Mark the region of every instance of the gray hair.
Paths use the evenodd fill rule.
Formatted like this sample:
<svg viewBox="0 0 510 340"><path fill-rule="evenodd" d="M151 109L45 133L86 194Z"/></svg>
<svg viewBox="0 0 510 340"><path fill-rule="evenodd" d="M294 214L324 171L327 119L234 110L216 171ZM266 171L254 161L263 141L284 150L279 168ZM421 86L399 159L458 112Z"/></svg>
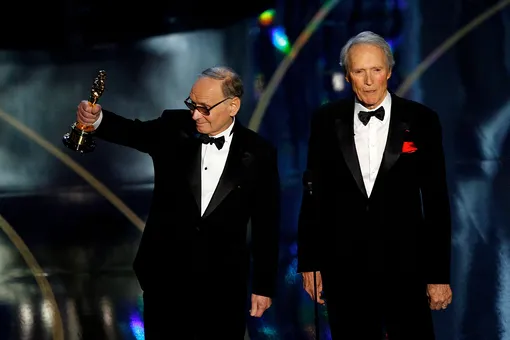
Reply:
<svg viewBox="0 0 510 340"><path fill-rule="evenodd" d="M240 77L232 68L225 66L218 66L214 67L208 68L202 72L198 78L205 77L223 81L222 86L222 91L225 97L237 97L241 98L244 92L244 88L243 83Z"/></svg>
<svg viewBox="0 0 510 340"><path fill-rule="evenodd" d="M387 61L387 65L389 68L391 70L395 64L394 58L390 46L384 38L377 34L370 31L364 31L353 37L351 37L343 47L340 54L340 64L343 68L346 74L349 68L349 61L348 54L350 49L357 44L367 44L376 46L382 49L386 57Z"/></svg>

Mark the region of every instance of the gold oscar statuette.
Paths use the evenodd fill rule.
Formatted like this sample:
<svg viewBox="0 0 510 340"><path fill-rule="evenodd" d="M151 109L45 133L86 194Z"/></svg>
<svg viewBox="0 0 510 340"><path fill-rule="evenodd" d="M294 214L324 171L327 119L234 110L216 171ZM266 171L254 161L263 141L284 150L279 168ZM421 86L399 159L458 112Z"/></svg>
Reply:
<svg viewBox="0 0 510 340"><path fill-rule="evenodd" d="M70 127L70 131L63 136L63 144L70 149L83 153L92 152L95 148L95 143L93 138L94 130L93 125L86 125L75 121ZM95 105L104 92L105 88L106 73L104 70L100 70L92 85L89 101L91 105Z"/></svg>

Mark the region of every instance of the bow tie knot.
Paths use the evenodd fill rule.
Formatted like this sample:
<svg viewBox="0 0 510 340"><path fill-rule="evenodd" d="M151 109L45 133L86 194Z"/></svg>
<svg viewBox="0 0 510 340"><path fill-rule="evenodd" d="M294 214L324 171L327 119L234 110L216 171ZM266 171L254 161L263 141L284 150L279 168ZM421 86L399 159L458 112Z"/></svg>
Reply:
<svg viewBox="0 0 510 340"><path fill-rule="evenodd" d="M358 114L359 120L365 125L367 125L370 120L372 116L374 116L380 120L382 121L384 118L385 111L383 105L376 110L372 111L360 111Z"/></svg>
<svg viewBox="0 0 510 340"><path fill-rule="evenodd" d="M215 144L218 150L220 150L223 148L225 141L225 140L224 136L218 137L212 137L205 134L200 134L198 137L200 141L204 144Z"/></svg>

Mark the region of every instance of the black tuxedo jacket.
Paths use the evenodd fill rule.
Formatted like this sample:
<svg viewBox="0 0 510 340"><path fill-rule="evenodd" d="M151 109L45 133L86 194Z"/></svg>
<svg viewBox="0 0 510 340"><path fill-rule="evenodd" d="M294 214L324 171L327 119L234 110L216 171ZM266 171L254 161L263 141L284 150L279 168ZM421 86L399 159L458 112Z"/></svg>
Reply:
<svg viewBox="0 0 510 340"><path fill-rule="evenodd" d="M313 116L309 144L306 182L312 186L312 195L304 194L300 215L298 235L298 267L299 272L333 270L351 280L353 275L376 274L404 277L411 275L424 283L437 284L450 282L450 256L451 234L450 207L446 179L441 127L437 114L421 104L401 98L392 93L390 125L382 160L372 193L368 198L364 185L355 146L353 125L354 113L354 98L329 103L319 108Z"/></svg>
<svg viewBox="0 0 510 340"><path fill-rule="evenodd" d="M251 254L252 268L252 293L272 297L275 289L278 260L280 189L276 150L256 133L242 126L237 119L233 129L233 137L225 167L206 212L201 217L201 143L196 137L196 129L189 110L165 110L158 119L144 121L127 119L103 109L103 119L95 133L100 139L136 149L151 156L154 164L154 190L150 211L134 263L134 269L143 290L168 289L169 281L165 277L174 275L173 279L178 280L181 291L187 284L181 281L191 280L222 281L224 286L243 281L249 273ZM248 234L251 219L251 239Z"/></svg>

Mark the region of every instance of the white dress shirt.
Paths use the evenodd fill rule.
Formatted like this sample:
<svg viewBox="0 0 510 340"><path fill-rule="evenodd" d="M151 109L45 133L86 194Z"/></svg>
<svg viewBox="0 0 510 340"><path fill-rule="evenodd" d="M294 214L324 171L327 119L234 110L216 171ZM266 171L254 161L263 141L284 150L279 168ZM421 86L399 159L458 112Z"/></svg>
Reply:
<svg viewBox="0 0 510 340"><path fill-rule="evenodd" d="M225 166L232 140L233 135L232 131L234 124L235 118L231 124L225 131L212 137L216 138L224 135L225 143L220 151L214 144L202 144L201 154L202 152L201 163L201 215L203 215L216 189Z"/></svg>
<svg viewBox="0 0 510 340"><path fill-rule="evenodd" d="M233 135L232 131L235 121L235 117L231 124L225 131L213 137L219 137L224 136L225 142L221 150L220 150L213 144L202 144L201 151L201 215L203 215L214 193L224 169L228 155ZM100 112L98 120L93 125L96 130L99 126L103 117L102 112Z"/></svg>
<svg viewBox="0 0 510 340"><path fill-rule="evenodd" d="M387 92L386 96L382 103L377 107L371 110L366 109L356 98L354 112L354 135L356 150L364 183L368 196L371 194L379 169L383 156L387 141L391 111L391 95ZM366 126L359 120L358 113L361 111L373 111L377 109L383 105L385 112L384 117L382 121L375 117L372 117Z"/></svg>

